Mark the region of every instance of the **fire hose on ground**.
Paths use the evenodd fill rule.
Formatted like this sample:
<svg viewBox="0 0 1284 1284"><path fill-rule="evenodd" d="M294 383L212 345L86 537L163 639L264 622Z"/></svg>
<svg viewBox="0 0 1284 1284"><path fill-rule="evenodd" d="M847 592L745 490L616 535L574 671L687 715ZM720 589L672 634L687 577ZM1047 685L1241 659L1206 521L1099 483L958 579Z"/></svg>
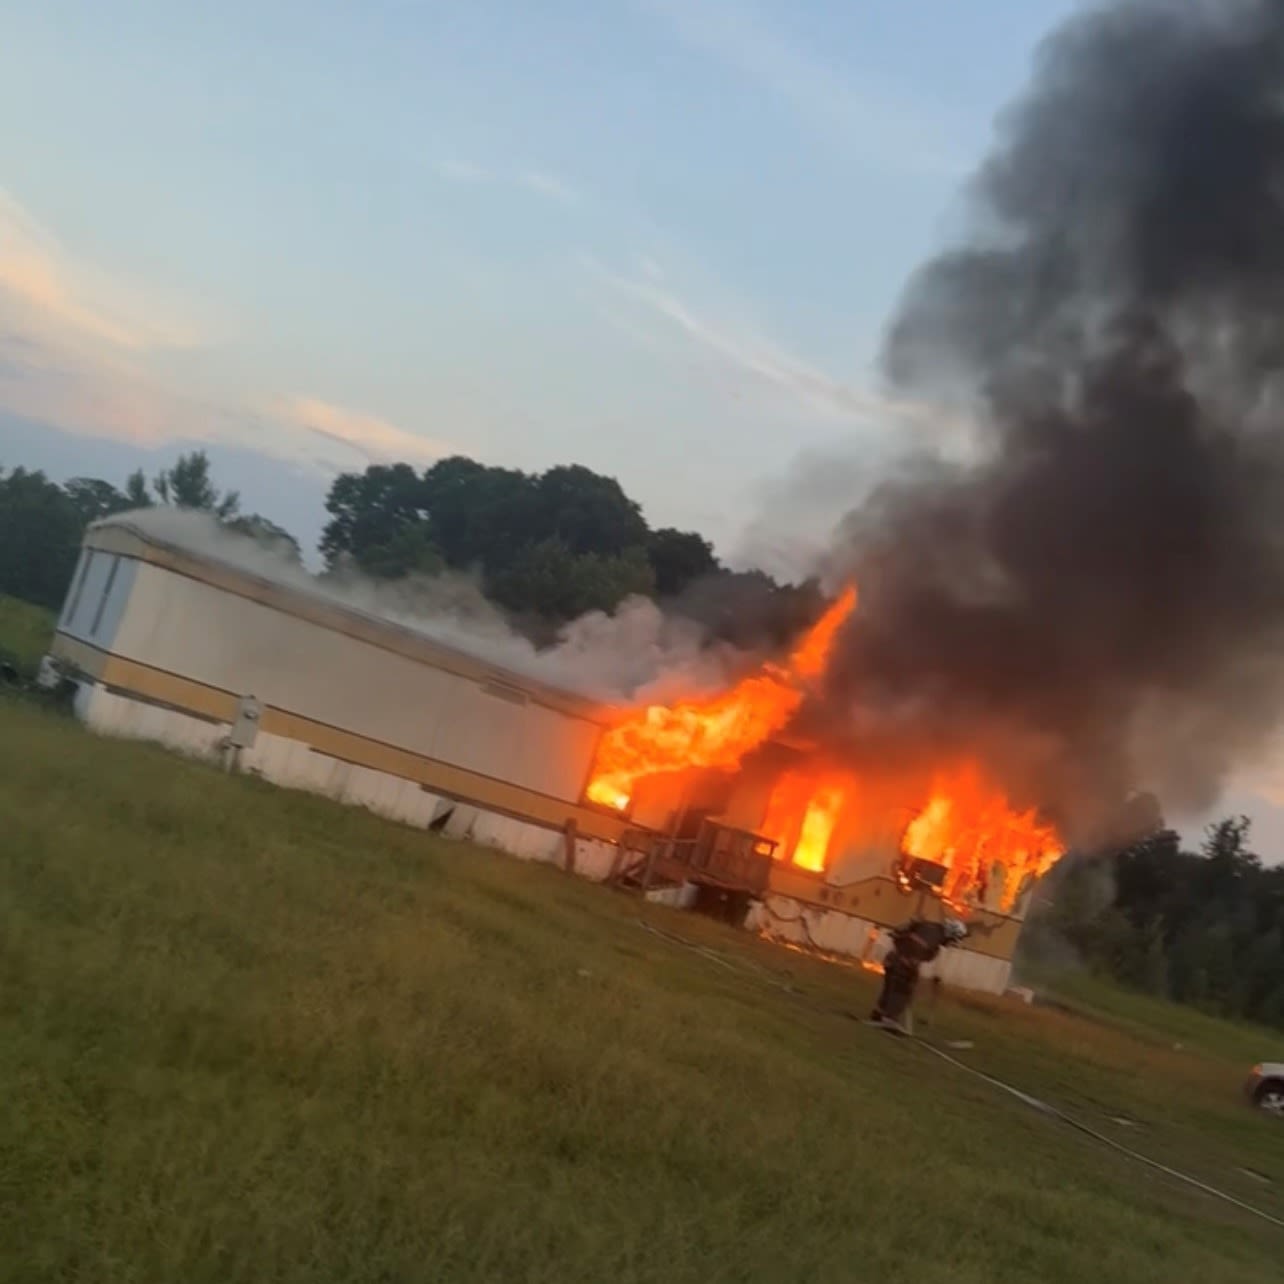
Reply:
<svg viewBox="0 0 1284 1284"><path fill-rule="evenodd" d="M1284 1230L1284 1220L1212 1185L1139 1152L1098 1131L1053 1105L970 1065L919 1035L905 1032L903 1037L960 1070L981 1080L1045 1116L1055 1119L1116 1152L1177 1181L1246 1212ZM663 940L688 950L729 971L737 971L782 991L821 1015L849 1015L810 1001L808 995L797 987L774 976L768 969L740 960L731 959L715 950L659 928L642 920L636 920L643 930Z"/></svg>

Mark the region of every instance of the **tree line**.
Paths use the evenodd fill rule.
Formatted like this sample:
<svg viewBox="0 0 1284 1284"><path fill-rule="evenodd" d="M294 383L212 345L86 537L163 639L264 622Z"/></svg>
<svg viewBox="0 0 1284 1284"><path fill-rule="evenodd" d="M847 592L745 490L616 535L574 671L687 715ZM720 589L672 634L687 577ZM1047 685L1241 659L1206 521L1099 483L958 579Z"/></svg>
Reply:
<svg viewBox="0 0 1284 1284"><path fill-rule="evenodd" d="M1210 827L1198 851L1183 850L1178 834L1166 828L1104 859L1068 858L1044 886L1044 904L1027 935L1029 947L1036 957L1049 950L1049 941L1066 943L1089 965L1128 987L1197 1007L1212 1014L1250 1020L1284 1029L1284 866L1267 867L1249 845L1250 821L1233 816Z"/></svg>
<svg viewBox="0 0 1284 1284"><path fill-rule="evenodd" d="M647 596L702 624L712 637L746 646L782 644L814 619L824 603L818 584L782 585L760 571L734 571L721 564L709 542L696 532L649 527L640 507L615 480L578 465L557 466L538 474L487 465L456 455L419 472L409 464L376 465L337 477L324 500L328 519L319 547L325 574L359 573L375 580L391 581L452 571L476 575L486 595L537 641L550 641L560 627L590 611L613 612L628 596ZM0 469L0 593L56 609L64 599L86 525L107 516L157 505L206 512L225 526L273 547L302 564L300 542L265 516L242 513L239 495L217 488L207 454L194 450L149 480L140 469L119 486L99 478L79 478L59 485L38 471Z"/></svg>
<svg viewBox="0 0 1284 1284"><path fill-rule="evenodd" d="M102 479L81 477L60 485L50 480L43 472L0 467L0 593L51 609L60 608L74 571L86 526L110 515L162 505L207 512L227 527L268 544L279 545L288 556L301 561L300 545L290 534L259 514L242 514L237 493L219 491L212 481L210 461L203 451L182 455L175 464L149 481L142 470L135 471L120 487Z"/></svg>

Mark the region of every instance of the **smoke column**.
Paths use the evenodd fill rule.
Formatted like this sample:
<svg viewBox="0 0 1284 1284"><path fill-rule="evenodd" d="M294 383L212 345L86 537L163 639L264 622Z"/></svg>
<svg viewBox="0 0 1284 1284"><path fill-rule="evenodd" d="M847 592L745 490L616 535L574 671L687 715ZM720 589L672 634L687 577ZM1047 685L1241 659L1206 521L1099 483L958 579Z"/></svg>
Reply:
<svg viewBox="0 0 1284 1284"><path fill-rule="evenodd" d="M1041 47L1031 88L1000 121L998 144L968 190L968 235L912 278L885 342L884 369L896 391L964 406L976 425L968 463L913 457L842 523L836 558L860 583L863 601L811 721L849 754L909 764L963 751L979 754L1015 794L1042 805L1071 830L1095 823L1134 787L1155 788L1169 806L1211 806L1228 772L1258 756L1284 710L1284 179L1284 0L1138 0L1078 14Z"/></svg>

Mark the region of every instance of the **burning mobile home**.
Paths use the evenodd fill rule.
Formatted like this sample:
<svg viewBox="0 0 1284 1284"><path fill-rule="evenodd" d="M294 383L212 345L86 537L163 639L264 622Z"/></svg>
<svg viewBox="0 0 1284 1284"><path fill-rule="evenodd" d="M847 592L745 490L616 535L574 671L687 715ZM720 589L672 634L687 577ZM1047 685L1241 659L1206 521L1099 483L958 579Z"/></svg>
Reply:
<svg viewBox="0 0 1284 1284"><path fill-rule="evenodd" d="M737 919L770 937L875 964L874 950L884 929L915 915L965 914L978 928L970 947L941 958L945 978L973 989L1005 990L1013 952L1032 889L1064 853L1058 833L1032 811L1014 808L974 760L944 761L925 774L854 765L787 730L826 672L836 641L856 608L856 591L848 587L783 663L767 665L716 696L636 711L605 731L585 794L591 801L628 815L647 834L634 865L643 881L693 882L730 909Z"/></svg>
<svg viewBox="0 0 1284 1284"><path fill-rule="evenodd" d="M716 696L625 712L505 670L402 625L353 608L296 578L263 575L179 539L141 518L123 516L91 527L57 630L50 663L76 683L78 714L103 733L157 740L280 784L327 794L407 823L486 843L522 857L565 863L589 878L629 883L682 904L713 900L765 935L839 954L863 956L878 928L951 905L965 908L986 930L950 961L952 979L975 988L1003 990L1028 891L1061 852L1054 833L1032 816L1018 813L967 763L944 765L932 781L854 772L787 731L826 667L835 639L856 608L855 590L844 591L788 658L755 671Z"/></svg>

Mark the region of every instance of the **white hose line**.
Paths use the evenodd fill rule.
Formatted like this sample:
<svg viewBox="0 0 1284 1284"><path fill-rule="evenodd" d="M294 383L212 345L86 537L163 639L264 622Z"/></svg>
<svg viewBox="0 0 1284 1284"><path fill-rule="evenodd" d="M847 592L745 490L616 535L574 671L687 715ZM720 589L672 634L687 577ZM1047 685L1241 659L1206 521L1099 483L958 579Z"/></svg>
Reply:
<svg viewBox="0 0 1284 1284"><path fill-rule="evenodd" d="M919 1036L902 1034L914 1043L953 1065L1009 1095L1031 1108L1058 1120L1121 1154L1284 1230L1284 1220L1198 1179L1151 1158L1082 1123L1058 1108L964 1062ZM641 920L636 920L643 929L664 940L687 949L723 967L751 976L758 971L738 964L713 950L653 926ZM803 993L792 986L764 974L756 977L797 998L804 998Z"/></svg>
<svg viewBox="0 0 1284 1284"><path fill-rule="evenodd" d="M918 1036L910 1036L912 1041L953 1065L1018 1099L1031 1108L1055 1118L1116 1151L1154 1169L1279 1227L1284 1229L1284 1220L1277 1217L1209 1184L1151 1158L1133 1149L1073 1118L1058 1108L971 1066Z"/></svg>

